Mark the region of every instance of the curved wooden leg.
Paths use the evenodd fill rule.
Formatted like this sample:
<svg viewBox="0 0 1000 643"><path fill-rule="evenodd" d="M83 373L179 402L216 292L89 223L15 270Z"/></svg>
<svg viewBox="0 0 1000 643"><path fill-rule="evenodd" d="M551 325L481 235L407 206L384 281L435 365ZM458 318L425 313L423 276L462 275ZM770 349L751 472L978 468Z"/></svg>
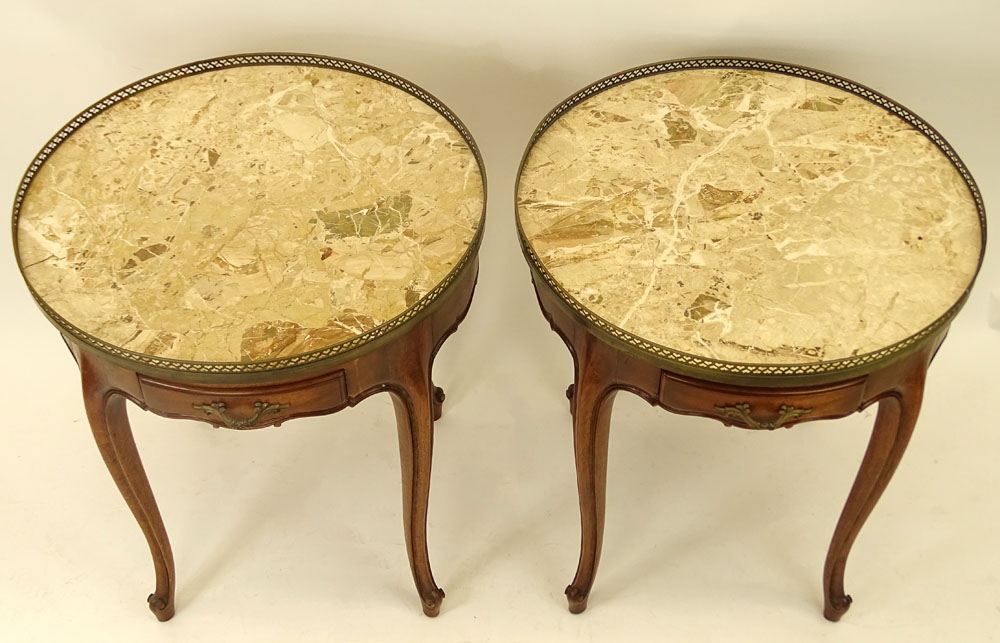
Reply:
<svg viewBox="0 0 1000 643"><path fill-rule="evenodd" d="M437 616L445 594L435 583L429 563L426 532L433 442L433 418L437 395L430 382L428 368L413 368L414 373L403 374L392 390L392 395L397 422L402 475L404 532L411 569L424 612L428 616Z"/></svg>
<svg viewBox="0 0 1000 643"><path fill-rule="evenodd" d="M106 385L100 374L100 366L84 359L81 364L85 405L89 422L98 447L109 471L145 536L152 555L156 578L156 589L147 599L150 608L158 620L166 621L174 615L175 572L171 549L165 529L133 438L126 411L125 398Z"/></svg>
<svg viewBox="0 0 1000 643"><path fill-rule="evenodd" d="M601 552L604 528L608 450L610 419L616 390L611 388L610 373L601 359L582 359L573 393L574 444L581 520L581 551L576 575L565 591L571 613L581 613L586 609L590 593L596 574Z"/></svg>
<svg viewBox="0 0 1000 643"><path fill-rule="evenodd" d="M923 373L895 394L881 399L873 432L856 478L836 527L824 566L824 615L828 620L837 621L850 607L852 600L844 591L844 576L847 558L857 535L889 482L901 459L911 436L921 406L923 387Z"/></svg>

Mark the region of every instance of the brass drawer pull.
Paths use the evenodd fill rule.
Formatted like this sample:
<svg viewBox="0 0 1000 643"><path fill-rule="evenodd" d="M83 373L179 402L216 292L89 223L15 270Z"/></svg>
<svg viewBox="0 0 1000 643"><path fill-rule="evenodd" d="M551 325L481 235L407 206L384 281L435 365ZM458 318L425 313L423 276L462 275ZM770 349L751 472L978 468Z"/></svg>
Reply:
<svg viewBox="0 0 1000 643"><path fill-rule="evenodd" d="M226 403L220 401L207 404L192 404L194 409L203 411L207 415L215 416L223 424L229 428L238 430L252 428L264 415L277 413L290 407L290 404L277 404L259 401L254 402L254 414L249 418L242 420L230 417L227 413Z"/></svg>
<svg viewBox="0 0 1000 643"><path fill-rule="evenodd" d="M780 405L778 418L773 422L762 422L755 419L751 414L751 406L747 403L742 403L730 406L724 406L716 405L715 407L724 417L744 422L751 430L772 430L782 427L785 423L813 413L811 408L799 408L789 405Z"/></svg>

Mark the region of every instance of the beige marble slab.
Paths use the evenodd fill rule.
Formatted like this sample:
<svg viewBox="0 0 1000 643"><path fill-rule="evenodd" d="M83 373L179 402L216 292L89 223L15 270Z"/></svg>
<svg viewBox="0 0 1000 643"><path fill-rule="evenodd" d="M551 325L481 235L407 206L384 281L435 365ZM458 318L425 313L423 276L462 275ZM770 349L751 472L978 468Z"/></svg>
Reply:
<svg viewBox="0 0 1000 643"><path fill-rule="evenodd" d="M529 150L517 190L517 211L525 239L546 269L567 292L597 316L630 333L674 350L723 361L769 364L822 362L872 352L911 336L935 321L959 299L976 273L982 238L978 213L968 187L942 152L912 126L862 97L816 82L775 73L747 70L706 69L671 72L623 83L581 102L562 114Z"/></svg>
<svg viewBox="0 0 1000 643"><path fill-rule="evenodd" d="M213 71L169 81L118 103L77 130L51 155L33 180L22 206L16 237L25 278L50 307L74 326L115 346L156 357L213 362L249 362L294 355L338 343L374 328L406 310L442 281L468 250L481 223L484 195L482 178L473 152L457 130L430 106L394 87L374 79L334 69L291 65L266 65Z"/></svg>

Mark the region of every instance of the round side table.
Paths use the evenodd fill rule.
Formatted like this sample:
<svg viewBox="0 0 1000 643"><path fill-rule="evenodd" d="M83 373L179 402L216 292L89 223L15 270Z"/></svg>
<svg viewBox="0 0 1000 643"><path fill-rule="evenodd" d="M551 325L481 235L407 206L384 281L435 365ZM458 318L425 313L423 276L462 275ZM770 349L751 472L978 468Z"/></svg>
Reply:
<svg viewBox="0 0 1000 643"><path fill-rule="evenodd" d="M904 107L857 83L810 69L751 59L688 59L636 68L601 80L564 101L541 121L524 155L516 188L518 230L542 311L573 354L576 380L566 393L571 400L583 543L576 576L566 591L572 613L585 610L600 557L604 519L609 425L615 392L624 389L673 412L710 417L749 430L771 430L811 420L842 417L879 402L871 441L834 533L824 568L825 617L837 621L852 603L843 586L845 564L853 542L900 461L918 415L927 367L966 298L982 260L986 220L979 192L965 166L936 131Z"/></svg>
<svg viewBox="0 0 1000 643"><path fill-rule="evenodd" d="M474 290L485 209L485 175L479 151L462 122L434 97L395 75L351 61L299 54L261 54L216 58L172 69L130 85L86 109L50 140L27 170L14 203L13 228L18 264L36 302L60 332L80 367L87 415L102 456L149 543L156 574L156 588L147 603L159 620L174 615L174 567L169 542L129 427L125 400L162 416L200 420L239 431L277 425L292 418L332 413L383 391L394 401L401 457L405 542L424 613L436 616L444 595L432 577L425 540L434 419L439 418L445 393L432 385L431 370L436 351L465 316Z"/></svg>

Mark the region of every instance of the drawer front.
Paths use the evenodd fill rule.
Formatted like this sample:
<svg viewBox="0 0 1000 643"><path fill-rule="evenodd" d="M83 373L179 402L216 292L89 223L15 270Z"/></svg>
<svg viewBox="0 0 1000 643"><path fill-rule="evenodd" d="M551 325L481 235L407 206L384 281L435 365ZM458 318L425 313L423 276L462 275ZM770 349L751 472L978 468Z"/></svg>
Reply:
<svg viewBox="0 0 1000 643"><path fill-rule="evenodd" d="M660 405L675 412L715 418L728 425L758 430L773 430L806 421L842 417L858 411L864 403L865 378L858 378L838 383L808 387L760 388L736 387L693 380L663 371L661 375L659 398Z"/></svg>
<svg viewBox="0 0 1000 643"><path fill-rule="evenodd" d="M171 382L139 376L144 403L148 410L160 415L206 421L216 426L242 430L277 425L291 418L332 412L349 405L344 371L336 372L306 379L272 384L258 383L251 385L208 386Z"/></svg>

